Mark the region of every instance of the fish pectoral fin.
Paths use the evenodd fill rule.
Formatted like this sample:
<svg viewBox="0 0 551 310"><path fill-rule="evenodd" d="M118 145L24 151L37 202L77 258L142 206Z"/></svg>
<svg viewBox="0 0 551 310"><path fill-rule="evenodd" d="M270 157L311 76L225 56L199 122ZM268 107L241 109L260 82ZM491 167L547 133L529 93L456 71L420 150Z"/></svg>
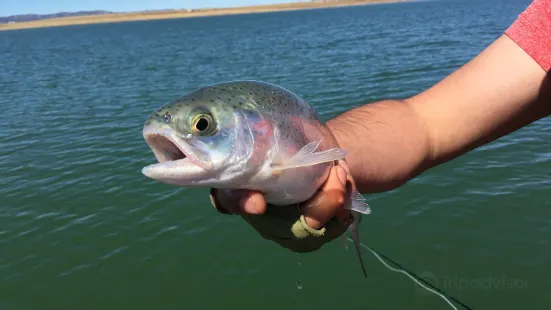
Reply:
<svg viewBox="0 0 551 310"><path fill-rule="evenodd" d="M308 144L298 151L294 156L287 160L279 164L272 165L272 171L279 171L288 169L295 168L310 166L322 163L331 162L342 159L347 155L347 151L339 148L335 148L319 152L314 151L320 146L321 140L319 141L315 141Z"/></svg>
<svg viewBox="0 0 551 310"><path fill-rule="evenodd" d="M352 191L350 198L348 202L344 207L347 209L361 213L366 215L371 213L371 211L370 207L366 201L366 200L356 189L353 193Z"/></svg>

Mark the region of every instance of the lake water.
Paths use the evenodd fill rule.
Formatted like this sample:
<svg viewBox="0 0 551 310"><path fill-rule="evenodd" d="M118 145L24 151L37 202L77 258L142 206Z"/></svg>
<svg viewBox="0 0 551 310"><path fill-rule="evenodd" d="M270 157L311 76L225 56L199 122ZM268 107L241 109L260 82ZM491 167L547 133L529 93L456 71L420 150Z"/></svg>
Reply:
<svg viewBox="0 0 551 310"><path fill-rule="evenodd" d="M308 100L325 120L360 104L391 98L404 98L424 90L472 58L501 34L530 3L529 0L409 2L405 3L277 13L50 28L0 32L0 106L4 114L0 121L0 309L213 309L217 307L249 309L450 309L442 299L418 289L408 277L385 269L368 251L364 255L370 279L364 280L354 250L345 251L337 241L317 252L300 256L301 266L297 267L297 255L261 238L238 217L217 214L210 205L206 190L191 190L160 184L141 175L141 168L155 160L140 133L148 113L175 97L207 84L236 79L258 79L282 85ZM547 118L428 172L396 191L367 196L374 213L362 220L362 240L475 309L550 309L551 211L550 185L551 155L551 120ZM303 289L297 290L296 281L302 281Z"/></svg>

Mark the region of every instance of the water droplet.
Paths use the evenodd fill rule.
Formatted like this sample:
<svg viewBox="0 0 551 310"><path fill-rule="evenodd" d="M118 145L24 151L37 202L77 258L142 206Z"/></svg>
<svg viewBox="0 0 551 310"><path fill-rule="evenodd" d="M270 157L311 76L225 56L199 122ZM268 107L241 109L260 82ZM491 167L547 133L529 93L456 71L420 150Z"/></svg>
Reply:
<svg viewBox="0 0 551 310"><path fill-rule="evenodd" d="M299 280L296 281L296 285L297 289L301 290L303 286L302 283L302 281L300 279L303 278L303 274L302 270L300 257L298 253L296 253L297 263L297 272L298 274Z"/></svg>

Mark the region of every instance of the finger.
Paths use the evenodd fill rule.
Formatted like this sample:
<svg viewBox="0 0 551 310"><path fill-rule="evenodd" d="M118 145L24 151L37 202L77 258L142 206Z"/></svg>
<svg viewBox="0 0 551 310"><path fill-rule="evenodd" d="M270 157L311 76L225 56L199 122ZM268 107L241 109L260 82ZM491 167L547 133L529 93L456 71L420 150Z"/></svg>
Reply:
<svg viewBox="0 0 551 310"><path fill-rule="evenodd" d="M340 161L339 159L337 164L345 169L348 174L351 175L350 172L350 171L349 167L345 160L341 159Z"/></svg>
<svg viewBox="0 0 551 310"><path fill-rule="evenodd" d="M343 167L335 166L331 170L328 178L320 190L307 204L303 211L306 222L311 228L318 229L324 225L342 209L345 199L347 174Z"/></svg>
<svg viewBox="0 0 551 310"><path fill-rule="evenodd" d="M246 194L245 191L239 191L224 189L211 189L211 195L214 199L216 204L215 207L222 213L240 214L239 206L238 202L240 198Z"/></svg>
<svg viewBox="0 0 551 310"><path fill-rule="evenodd" d="M340 222L344 224L348 223L350 220L351 215L350 210L343 208L339 209L338 209L335 215Z"/></svg>
<svg viewBox="0 0 551 310"><path fill-rule="evenodd" d="M250 214L254 214L258 215L260 214L264 214L266 210L266 202L263 194L259 192L253 191L248 191L240 198L239 203L239 207L240 211Z"/></svg>
<svg viewBox="0 0 551 310"><path fill-rule="evenodd" d="M260 192L244 190L240 190L218 189L215 194L220 206L218 206L234 214L242 214L246 213L251 214L263 214L266 209L266 203L264 197Z"/></svg>
<svg viewBox="0 0 551 310"><path fill-rule="evenodd" d="M338 160L338 165L342 167L346 170L347 173L346 192L348 194L345 199L349 199L351 197L347 197L356 190L356 185L350 172L349 166L348 165L344 159L341 160ZM350 210L342 208L338 210L336 215L339 220L344 223L349 222L350 218L351 215Z"/></svg>

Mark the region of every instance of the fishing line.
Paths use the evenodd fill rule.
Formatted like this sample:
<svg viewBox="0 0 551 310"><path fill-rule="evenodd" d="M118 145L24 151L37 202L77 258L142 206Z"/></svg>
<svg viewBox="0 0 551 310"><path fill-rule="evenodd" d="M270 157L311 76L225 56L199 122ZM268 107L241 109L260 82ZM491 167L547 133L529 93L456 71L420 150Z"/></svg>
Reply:
<svg viewBox="0 0 551 310"><path fill-rule="evenodd" d="M360 242L360 246L361 246L368 250L384 265L390 270L396 272L405 274L407 276L420 286L432 293L440 297L448 303L453 309L458 310L456 306L448 299L451 299L465 308L465 309L474 310L462 302L444 292L418 276L414 273L408 270L393 260L382 254L376 251L370 247ZM389 261L400 269L393 268L384 261L386 260ZM349 237L346 238L353 243L354 241ZM384 260L380 257L382 256L385 260Z"/></svg>

